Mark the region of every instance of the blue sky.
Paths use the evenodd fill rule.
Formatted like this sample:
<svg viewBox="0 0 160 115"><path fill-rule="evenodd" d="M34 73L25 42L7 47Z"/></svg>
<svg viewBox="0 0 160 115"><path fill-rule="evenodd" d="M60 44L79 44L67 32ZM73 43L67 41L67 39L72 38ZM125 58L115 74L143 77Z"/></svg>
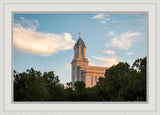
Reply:
<svg viewBox="0 0 160 115"><path fill-rule="evenodd" d="M43 72L50 71L54 71L55 74L59 76L61 83L71 82L71 62L73 58L73 47L75 43L78 39L78 32L81 32L81 36L86 45L86 56L89 60L89 65L98 66L107 66L109 67L118 63L119 62L127 62L131 65L138 58L147 56L147 15L144 13L87 13L69 13L61 14L63 13L43 14L26 14L14 13L13 33L14 55L13 62L13 67L15 71L22 72L27 70L25 69L33 68L36 70Z"/></svg>

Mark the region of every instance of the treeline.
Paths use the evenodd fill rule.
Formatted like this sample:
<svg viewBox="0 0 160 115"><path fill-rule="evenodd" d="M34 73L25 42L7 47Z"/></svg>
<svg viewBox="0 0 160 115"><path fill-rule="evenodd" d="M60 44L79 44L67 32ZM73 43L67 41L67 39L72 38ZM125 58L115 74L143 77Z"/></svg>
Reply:
<svg viewBox="0 0 160 115"><path fill-rule="evenodd" d="M69 83L68 84L68 88L64 88L64 85L60 83L59 77L55 75L53 71L49 72L44 72L43 74L39 71L35 71L33 68L29 69L22 73L18 73L14 70L14 101L146 101L146 58L137 59L133 64L131 68L128 63L124 63L120 62L120 63L106 70L105 74L105 78L99 78L99 82L97 82L97 85L91 88L85 88L85 83L81 81L77 81L74 85L74 91L70 86L73 84Z"/></svg>

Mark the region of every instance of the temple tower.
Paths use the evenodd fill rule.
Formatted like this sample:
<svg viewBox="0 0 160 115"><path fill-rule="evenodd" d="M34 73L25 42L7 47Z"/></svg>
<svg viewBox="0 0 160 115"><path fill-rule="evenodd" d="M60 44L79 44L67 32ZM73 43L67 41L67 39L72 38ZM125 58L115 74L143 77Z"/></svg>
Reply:
<svg viewBox="0 0 160 115"><path fill-rule="evenodd" d="M87 58L86 57L86 47L81 37L81 33L79 33L79 37L76 43L75 44L73 50L74 48L74 60L73 58L71 63L72 65L72 85L74 89L74 83L77 81L84 81L86 86L87 87L91 87L95 86L98 81L100 77L104 77L102 78L106 77L104 75L107 68L108 70L108 67L91 66L88 65L89 62Z"/></svg>
<svg viewBox="0 0 160 115"><path fill-rule="evenodd" d="M71 63L72 65L72 84L74 84L74 82L79 81L84 81L85 83L85 75L83 75L83 70L84 70L87 65L88 67L88 62L89 62L87 58L86 57L86 47L81 37L81 33L79 33L79 37L75 45L74 46L74 58Z"/></svg>

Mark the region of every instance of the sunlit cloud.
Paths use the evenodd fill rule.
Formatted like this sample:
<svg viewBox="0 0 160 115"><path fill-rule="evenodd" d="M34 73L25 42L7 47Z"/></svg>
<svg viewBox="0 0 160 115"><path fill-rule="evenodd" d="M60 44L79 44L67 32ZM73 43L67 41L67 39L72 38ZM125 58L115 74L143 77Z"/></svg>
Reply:
<svg viewBox="0 0 160 115"><path fill-rule="evenodd" d="M126 55L133 55L133 52L127 52Z"/></svg>
<svg viewBox="0 0 160 115"><path fill-rule="evenodd" d="M128 33L124 33L119 36L115 37L110 41L112 42L105 44L109 47L116 47L122 49L128 50L132 45L132 43L136 42L137 40L141 39L141 35L140 37L141 33L140 32L136 32L130 33L132 32L126 32Z"/></svg>
<svg viewBox="0 0 160 115"><path fill-rule="evenodd" d="M110 50L104 50L103 53L110 55L114 55L116 53L114 51Z"/></svg>
<svg viewBox="0 0 160 115"><path fill-rule="evenodd" d="M99 60L103 63L101 66L111 67L112 66L118 64L118 63L120 59L119 60L117 56L107 57L102 57L92 56L92 58Z"/></svg>
<svg viewBox="0 0 160 115"><path fill-rule="evenodd" d="M31 20L27 20L23 18L21 19L23 20L19 22L21 23L16 22L14 23L13 30L13 39L14 45L16 48L28 53L38 54L43 56L47 56L55 53L61 51L72 49L75 43L76 42L72 39L72 35L68 33L57 34L49 33L45 33L37 32L36 29L37 25L35 23L39 24L34 19L34 23ZM26 25L29 24L28 26ZM25 26L22 26L23 25Z"/></svg>

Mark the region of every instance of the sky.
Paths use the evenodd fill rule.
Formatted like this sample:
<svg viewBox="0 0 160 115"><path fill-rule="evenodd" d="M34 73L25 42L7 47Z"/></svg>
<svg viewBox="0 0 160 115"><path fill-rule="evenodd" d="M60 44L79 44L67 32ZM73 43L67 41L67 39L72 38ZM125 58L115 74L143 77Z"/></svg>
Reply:
<svg viewBox="0 0 160 115"><path fill-rule="evenodd" d="M13 69L19 72L23 72L30 68L34 68L35 70L43 72L54 71L55 74L58 75L61 83L66 83L71 81L71 62L74 56L74 52L73 47L79 36L78 32L81 32L81 37L84 42L86 46L86 56L89 61L89 65L94 66L110 67L119 63L120 62L127 62L131 66L136 59L141 58L147 56L147 17L146 13L47 13L30 13L26 14L18 13L14 13L13 18Z"/></svg>

